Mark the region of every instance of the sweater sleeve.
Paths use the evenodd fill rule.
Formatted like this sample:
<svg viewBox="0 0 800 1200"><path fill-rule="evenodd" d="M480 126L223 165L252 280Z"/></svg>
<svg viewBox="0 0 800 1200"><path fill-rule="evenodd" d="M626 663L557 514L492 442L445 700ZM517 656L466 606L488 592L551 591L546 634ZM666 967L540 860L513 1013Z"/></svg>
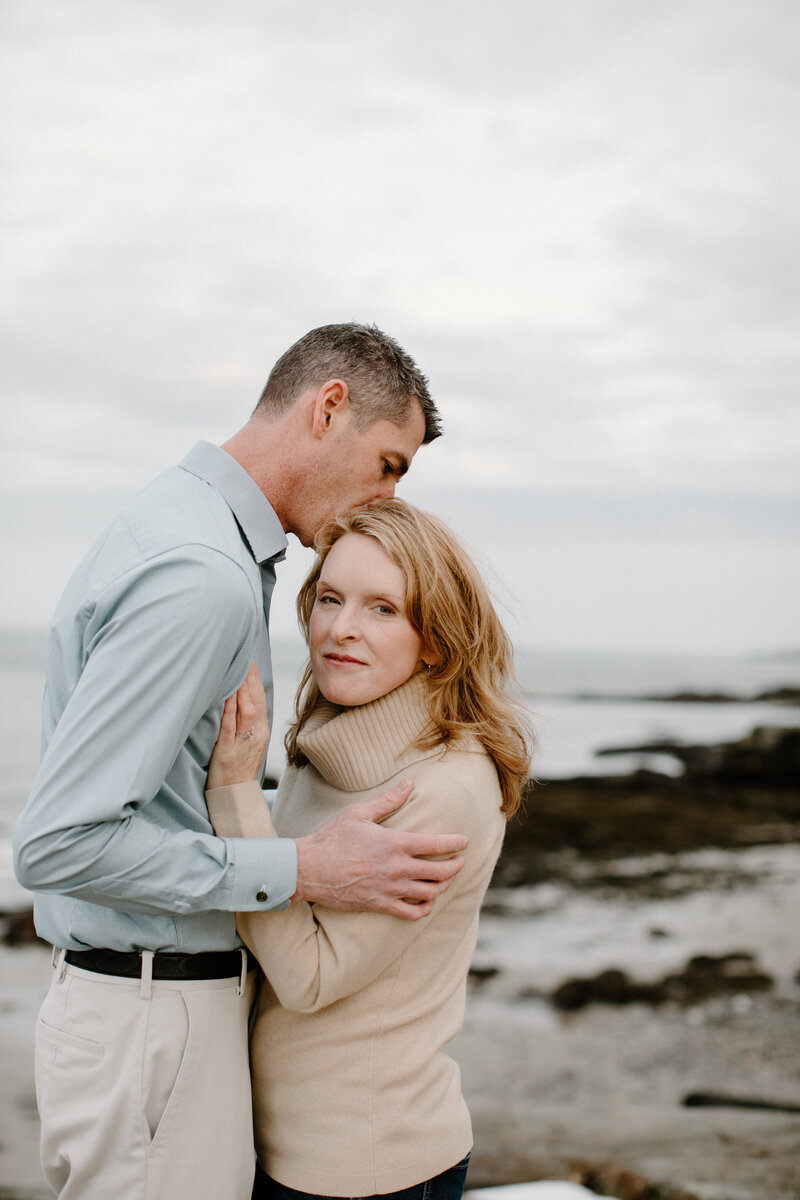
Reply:
<svg viewBox="0 0 800 1200"><path fill-rule="evenodd" d="M248 912L237 915L237 928L244 942L255 954L282 1006L290 1010L307 1013L317 1011L365 987L399 958L430 921L463 890L468 877L476 874L467 864L449 890L437 899L431 914L415 922L375 912L342 912L305 902L294 901L284 913ZM484 888L499 850L496 822L481 820L475 804L465 795L459 798L454 787L437 787L435 797L429 784L416 785L402 812L414 813L413 820L403 820L403 829L435 828L446 817L450 831L465 833L470 839L469 854L478 860ZM226 837L261 837L276 836L263 795L256 782L209 790L206 795L210 817L217 833ZM396 814L391 823L397 827Z"/></svg>

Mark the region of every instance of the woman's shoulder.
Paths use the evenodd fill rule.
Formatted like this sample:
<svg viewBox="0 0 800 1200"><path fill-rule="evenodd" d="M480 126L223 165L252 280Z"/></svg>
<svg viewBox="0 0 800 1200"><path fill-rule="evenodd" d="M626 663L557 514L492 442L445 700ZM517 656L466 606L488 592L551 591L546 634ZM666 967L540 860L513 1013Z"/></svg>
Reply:
<svg viewBox="0 0 800 1200"><path fill-rule="evenodd" d="M407 768L405 773L414 782L416 795L430 805L443 810L468 812L481 823L488 822L494 825L502 800L500 784L494 763L478 740L470 735L456 740L442 748L439 753L423 759Z"/></svg>

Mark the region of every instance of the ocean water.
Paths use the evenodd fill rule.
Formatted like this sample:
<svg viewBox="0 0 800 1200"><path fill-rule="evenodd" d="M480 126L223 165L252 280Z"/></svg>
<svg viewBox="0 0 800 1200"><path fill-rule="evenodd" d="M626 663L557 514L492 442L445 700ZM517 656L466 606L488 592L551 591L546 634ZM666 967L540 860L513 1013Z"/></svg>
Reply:
<svg viewBox="0 0 800 1200"><path fill-rule="evenodd" d="M518 672L538 738L533 772L540 778L564 778L579 774L619 773L642 766L674 773L679 769L674 759L637 752L597 758L600 749L634 747L660 738L701 745L738 739L760 725L800 726L800 708L751 700L752 696L775 687L800 684L800 654L753 657L667 656L533 649L518 653ZM27 903L28 898L12 877L10 839L13 825L29 791L38 763L40 710L43 681L44 634L0 630L0 908ZM279 777L285 764L281 737L291 714L295 689L304 658L300 643L279 642L273 646L276 704L267 769ZM738 703L677 703L636 697L669 695L682 690L701 692L719 691L739 697Z"/></svg>

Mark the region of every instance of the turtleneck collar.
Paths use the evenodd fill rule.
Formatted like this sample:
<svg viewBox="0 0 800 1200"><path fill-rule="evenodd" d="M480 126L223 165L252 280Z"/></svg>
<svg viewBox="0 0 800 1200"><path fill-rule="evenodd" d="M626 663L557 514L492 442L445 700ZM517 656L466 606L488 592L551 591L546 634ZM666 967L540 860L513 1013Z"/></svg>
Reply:
<svg viewBox="0 0 800 1200"><path fill-rule="evenodd" d="M298 745L310 762L329 784L343 791L359 791L378 786L413 763L442 753L441 745L429 750L421 750L413 745L429 724L426 696L428 684L424 673L419 673L385 696L362 706L343 708L324 700L317 706L298 738Z"/></svg>

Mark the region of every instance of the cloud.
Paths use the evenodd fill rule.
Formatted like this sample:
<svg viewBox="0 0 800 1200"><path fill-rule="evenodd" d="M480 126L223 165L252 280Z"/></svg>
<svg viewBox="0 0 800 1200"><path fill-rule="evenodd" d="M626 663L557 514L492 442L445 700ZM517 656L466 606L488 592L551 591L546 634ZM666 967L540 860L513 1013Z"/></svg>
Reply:
<svg viewBox="0 0 800 1200"><path fill-rule="evenodd" d="M519 546L547 547L551 588L570 585L570 604L545 604L553 631L576 628L575 593L581 577L605 574L621 628L635 610L632 596L676 612L673 593L689 594L692 579L736 584L737 631L758 629L764 600L738 579L734 533L776 594L793 595L778 549L788 556L796 495L800 161L794 151L800 17L788 0L631 3L627 0L442 5L297 2L166 0L158 4L8 0L3 8L0 65L6 186L0 198L8 302L0 316L6 414L0 458L0 492L21 516L4 555L24 580L33 568L24 538L39 538L61 563L93 532L93 518L180 456L199 435L221 441L246 418L277 355L309 327L331 320L373 319L401 339L429 374L445 418L446 437L420 455L408 486L481 531L480 544L499 551L498 569L519 582ZM58 548L44 543L47 513L60 495L73 509ZM662 553L652 564L665 598L639 596L638 574L656 536ZM19 583L14 604L29 613L33 587ZM580 548L567 577L556 547ZM693 637L691 605L682 607L685 637Z"/></svg>

